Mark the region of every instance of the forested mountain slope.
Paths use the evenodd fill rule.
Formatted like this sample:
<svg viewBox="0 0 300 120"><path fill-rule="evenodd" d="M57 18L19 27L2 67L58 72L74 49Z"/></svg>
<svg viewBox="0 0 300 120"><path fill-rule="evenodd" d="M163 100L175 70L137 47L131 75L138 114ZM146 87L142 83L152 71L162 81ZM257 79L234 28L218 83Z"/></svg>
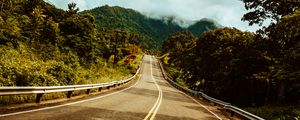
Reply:
<svg viewBox="0 0 300 120"><path fill-rule="evenodd" d="M89 10L82 12L85 13L90 13L94 16L96 20L96 24L98 29L120 29L140 34L142 48L145 50L149 50L156 53L160 51L163 42L165 41L169 34L175 33L179 31L189 30L196 36L197 36L210 29L214 29L220 27L220 25L211 20L207 19L203 19L198 21L194 24L187 28L182 28L179 24L175 22L173 17L163 17L160 19L156 19L150 18L136 11L131 9L127 9L117 6L111 7L107 5L105 6L99 7Z"/></svg>
<svg viewBox="0 0 300 120"><path fill-rule="evenodd" d="M193 24L187 28L189 32L190 30L191 34L192 32L194 36L198 36L205 32L213 29L222 28L223 26L217 23L217 22L207 18L204 18L200 20Z"/></svg>

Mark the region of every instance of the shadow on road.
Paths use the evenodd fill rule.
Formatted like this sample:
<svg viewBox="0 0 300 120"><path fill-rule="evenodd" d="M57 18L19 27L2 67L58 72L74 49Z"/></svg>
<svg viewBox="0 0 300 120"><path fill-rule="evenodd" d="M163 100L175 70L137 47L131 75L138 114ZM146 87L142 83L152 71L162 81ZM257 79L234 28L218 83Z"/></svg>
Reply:
<svg viewBox="0 0 300 120"><path fill-rule="evenodd" d="M68 120L72 119L73 120L96 120L100 119L107 120L140 120L144 118L147 114L147 113L136 112L120 111L106 109L100 108L82 107L76 106L72 106L68 109L72 109L75 110L74 112L66 113L67 111L63 114L55 115L51 116L53 117L41 118L43 119L47 119L51 120L55 119ZM178 117L160 114L157 114L156 116L157 120L158 118L162 120L195 120L195 119L184 117Z"/></svg>
<svg viewBox="0 0 300 120"><path fill-rule="evenodd" d="M129 90L124 92L132 94L139 95L147 97L153 97L157 98L158 96L158 92L157 90L153 90L142 88L132 88ZM190 103L194 103L194 102L190 100L185 98L181 98L181 94L177 92L171 91L163 91L163 99L181 102Z"/></svg>

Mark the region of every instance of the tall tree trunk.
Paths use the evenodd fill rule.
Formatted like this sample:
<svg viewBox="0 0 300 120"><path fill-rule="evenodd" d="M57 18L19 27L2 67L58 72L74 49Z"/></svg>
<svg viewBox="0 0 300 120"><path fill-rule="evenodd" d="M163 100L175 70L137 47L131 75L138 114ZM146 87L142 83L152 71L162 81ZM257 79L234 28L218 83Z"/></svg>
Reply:
<svg viewBox="0 0 300 120"><path fill-rule="evenodd" d="M279 89L277 101L278 103L283 102L283 101L285 98L285 87L286 87L284 82L282 80L280 83L280 88Z"/></svg>
<svg viewBox="0 0 300 120"><path fill-rule="evenodd" d="M13 8L13 4L12 0L10 0L10 9Z"/></svg>
<svg viewBox="0 0 300 120"><path fill-rule="evenodd" d="M269 101L271 93L270 90L271 92L271 82L268 78L267 80L267 89L264 103L267 103Z"/></svg>
<svg viewBox="0 0 300 120"><path fill-rule="evenodd" d="M117 48L116 43L113 49L114 53L114 64L116 64L118 60L117 61L117 56L118 52L117 54Z"/></svg>
<svg viewBox="0 0 300 120"><path fill-rule="evenodd" d="M4 4L4 0L2 0L1 11L3 10Z"/></svg>

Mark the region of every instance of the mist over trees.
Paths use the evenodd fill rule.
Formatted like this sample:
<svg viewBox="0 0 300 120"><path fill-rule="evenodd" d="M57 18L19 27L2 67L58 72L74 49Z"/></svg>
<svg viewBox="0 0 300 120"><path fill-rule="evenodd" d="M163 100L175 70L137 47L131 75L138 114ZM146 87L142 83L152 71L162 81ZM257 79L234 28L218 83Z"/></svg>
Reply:
<svg viewBox="0 0 300 120"><path fill-rule="evenodd" d="M148 51L152 53L157 54L161 52L163 43L169 34L177 33L175 32L186 30L192 32L196 36L202 35L200 34L211 29L215 29L221 27L221 26L214 21L207 19L200 20L195 23L187 28L181 27L178 22L176 22L175 16L165 16L160 19L156 19L150 18L132 9L126 9L121 7L115 6L110 6L106 5L89 10L83 11L83 13L89 13L95 17L96 21L96 25L98 29L106 28L107 29L117 29L124 30L139 34L141 36L140 44L144 51Z"/></svg>

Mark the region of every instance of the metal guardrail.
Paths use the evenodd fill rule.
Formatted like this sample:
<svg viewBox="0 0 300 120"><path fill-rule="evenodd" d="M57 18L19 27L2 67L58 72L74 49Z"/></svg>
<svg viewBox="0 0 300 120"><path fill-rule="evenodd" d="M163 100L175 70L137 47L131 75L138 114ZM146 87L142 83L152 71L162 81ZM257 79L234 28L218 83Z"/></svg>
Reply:
<svg viewBox="0 0 300 120"><path fill-rule="evenodd" d="M223 107L223 109L230 111L233 113L250 120L264 120L264 119L260 117L248 112L241 109L232 105L231 104L214 98L207 95L202 92L196 91L183 87L176 82L174 82L170 76L166 73L161 62L162 61L159 61L160 67L164 78L176 88L192 95L199 96L200 96L205 99L215 104L217 104Z"/></svg>
<svg viewBox="0 0 300 120"><path fill-rule="evenodd" d="M264 120L264 119L249 112L243 110L237 107L231 105L227 105L223 107L224 109L229 110L241 116L250 120Z"/></svg>
<svg viewBox="0 0 300 120"><path fill-rule="evenodd" d="M73 91L80 90L87 90L86 93L89 94L91 89L98 89L98 91L101 91L103 87L108 89L111 87L113 87L121 85L126 83L130 81L137 76L140 71L141 68L139 67L134 76L131 77L127 79L123 80L114 81L106 83L96 84L75 85L65 86L58 86L36 87L0 87L0 96L20 95L33 94L37 94L36 97L36 103L40 103L40 101L42 97L42 95L47 93L64 92L68 92L67 97L70 98L71 98L72 94Z"/></svg>

